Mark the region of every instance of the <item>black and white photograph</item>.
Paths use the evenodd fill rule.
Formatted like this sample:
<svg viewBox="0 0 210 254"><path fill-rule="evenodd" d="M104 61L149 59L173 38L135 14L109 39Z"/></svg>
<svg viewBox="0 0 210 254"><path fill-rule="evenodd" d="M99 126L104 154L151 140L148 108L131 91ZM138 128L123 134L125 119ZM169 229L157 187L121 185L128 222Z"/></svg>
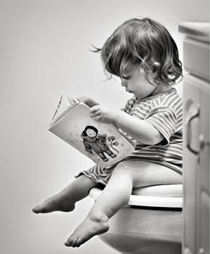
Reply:
<svg viewBox="0 0 210 254"><path fill-rule="evenodd" d="M0 134L0 254L197 254L210 254L209 246L210 216L210 117L209 97L210 91L210 0L0 0L0 117L1 121Z"/></svg>

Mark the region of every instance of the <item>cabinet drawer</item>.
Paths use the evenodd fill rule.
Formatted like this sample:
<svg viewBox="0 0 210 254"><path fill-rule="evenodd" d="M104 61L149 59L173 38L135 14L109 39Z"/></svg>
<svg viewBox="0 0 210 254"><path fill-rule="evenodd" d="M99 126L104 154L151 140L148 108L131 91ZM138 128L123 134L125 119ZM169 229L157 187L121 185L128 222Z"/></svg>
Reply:
<svg viewBox="0 0 210 254"><path fill-rule="evenodd" d="M185 38L184 41L184 66L185 70L192 74L208 81L210 80L209 63L209 55L210 57L209 48L209 43L205 42L201 42L194 40L190 38Z"/></svg>

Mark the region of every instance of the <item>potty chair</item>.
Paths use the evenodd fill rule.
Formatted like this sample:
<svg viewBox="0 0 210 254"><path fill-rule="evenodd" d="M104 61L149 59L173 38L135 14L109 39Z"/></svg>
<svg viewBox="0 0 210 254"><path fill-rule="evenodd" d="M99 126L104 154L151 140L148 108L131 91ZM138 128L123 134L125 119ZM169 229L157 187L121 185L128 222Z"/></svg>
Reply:
<svg viewBox="0 0 210 254"><path fill-rule="evenodd" d="M109 222L110 227L109 231L99 236L102 241L122 254L181 254L182 240L182 184L177 184L175 185L162 185L139 188L134 190L130 198L129 203L114 215ZM102 190L94 187L90 192L89 196L95 200L97 200L98 196L101 194Z"/></svg>

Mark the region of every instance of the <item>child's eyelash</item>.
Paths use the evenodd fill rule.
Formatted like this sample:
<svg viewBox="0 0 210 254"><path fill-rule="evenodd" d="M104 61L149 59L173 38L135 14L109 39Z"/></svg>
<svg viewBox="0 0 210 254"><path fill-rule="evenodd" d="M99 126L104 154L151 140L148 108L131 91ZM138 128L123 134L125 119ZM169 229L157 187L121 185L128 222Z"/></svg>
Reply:
<svg viewBox="0 0 210 254"><path fill-rule="evenodd" d="M127 77L123 76L122 75L122 79L127 80L128 80L132 77L130 76L125 76Z"/></svg>

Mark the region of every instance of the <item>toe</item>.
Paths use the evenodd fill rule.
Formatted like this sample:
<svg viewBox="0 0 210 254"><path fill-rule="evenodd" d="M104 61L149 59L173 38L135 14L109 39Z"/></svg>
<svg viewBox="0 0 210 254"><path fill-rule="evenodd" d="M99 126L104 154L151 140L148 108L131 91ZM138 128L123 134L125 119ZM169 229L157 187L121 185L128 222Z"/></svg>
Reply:
<svg viewBox="0 0 210 254"><path fill-rule="evenodd" d="M40 211L39 206L37 206L32 209L33 212L38 214Z"/></svg>
<svg viewBox="0 0 210 254"><path fill-rule="evenodd" d="M65 243L66 246L69 247L76 247L77 238L73 236L70 236L66 242Z"/></svg>
<svg viewBox="0 0 210 254"><path fill-rule="evenodd" d="M80 247L81 244L83 244L83 242L81 238L77 238L77 247Z"/></svg>
<svg viewBox="0 0 210 254"><path fill-rule="evenodd" d="M69 237L65 243L65 244L67 247L72 246L73 238L74 237Z"/></svg>
<svg viewBox="0 0 210 254"><path fill-rule="evenodd" d="M72 247L79 247L78 242L78 237L75 237L72 244Z"/></svg>
<svg viewBox="0 0 210 254"><path fill-rule="evenodd" d="M79 247L80 246L82 241L81 240L80 238L75 236L74 238L74 236L70 236L66 242L65 243L66 246L69 247L74 247L72 248Z"/></svg>

